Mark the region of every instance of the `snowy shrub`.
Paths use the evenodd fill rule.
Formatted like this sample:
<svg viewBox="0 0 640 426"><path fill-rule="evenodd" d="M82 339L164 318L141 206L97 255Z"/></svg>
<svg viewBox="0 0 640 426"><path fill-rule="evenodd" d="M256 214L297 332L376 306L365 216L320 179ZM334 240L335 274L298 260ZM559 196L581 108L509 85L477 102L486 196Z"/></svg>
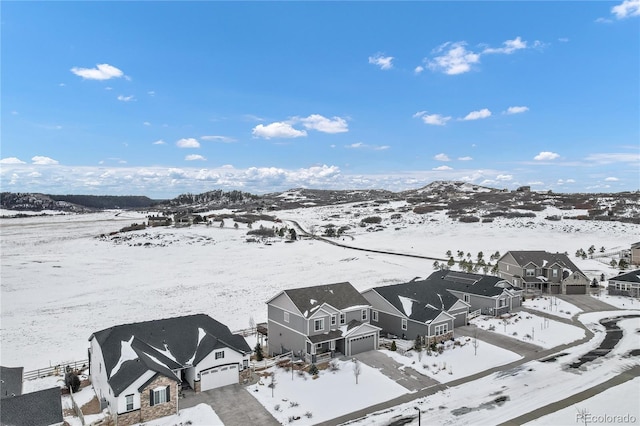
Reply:
<svg viewBox="0 0 640 426"><path fill-rule="evenodd" d="M280 405L278 404L274 406L274 411L279 412L280 410Z"/></svg>
<svg viewBox="0 0 640 426"><path fill-rule="evenodd" d="M332 359L329 363L329 370L333 372L338 371L339 369L339 365L337 360L336 359Z"/></svg>
<svg viewBox="0 0 640 426"><path fill-rule="evenodd" d="M315 364L311 364L308 371L310 375L317 375L319 371L317 366Z"/></svg>
<svg viewBox="0 0 640 426"><path fill-rule="evenodd" d="M308 419L312 418L312 413L309 411L308 410L305 414L304 413L305 417L310 418Z"/></svg>
<svg viewBox="0 0 640 426"><path fill-rule="evenodd" d="M299 406L299 403L292 401L290 401L290 405L289 403L290 408Z"/></svg>

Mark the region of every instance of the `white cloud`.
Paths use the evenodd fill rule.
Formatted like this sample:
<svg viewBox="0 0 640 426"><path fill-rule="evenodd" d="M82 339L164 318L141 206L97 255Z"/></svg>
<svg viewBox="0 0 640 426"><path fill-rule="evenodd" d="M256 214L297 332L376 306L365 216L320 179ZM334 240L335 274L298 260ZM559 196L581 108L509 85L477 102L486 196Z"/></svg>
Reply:
<svg viewBox="0 0 640 426"><path fill-rule="evenodd" d="M600 17L595 20L596 23L601 23L608 24L613 23L613 20L606 18Z"/></svg>
<svg viewBox="0 0 640 426"><path fill-rule="evenodd" d="M65 87L65 83L59 83L58 86L61 87Z"/></svg>
<svg viewBox="0 0 640 426"><path fill-rule="evenodd" d="M215 141L225 143L229 143L236 142L236 139L229 137L225 136L213 135L204 135L206 136L201 136L200 139L207 141Z"/></svg>
<svg viewBox="0 0 640 426"><path fill-rule="evenodd" d="M123 72L119 69L111 65L107 64L99 64L94 68L85 68L75 67L71 68L71 72L85 79L92 80L107 80L113 78L118 78L124 76Z"/></svg>
<svg viewBox="0 0 640 426"><path fill-rule="evenodd" d="M349 145L344 146L347 148L355 149L367 147L366 146L365 144L361 142L356 142L358 143L354 143Z"/></svg>
<svg viewBox="0 0 640 426"><path fill-rule="evenodd" d="M591 161L600 164L623 163L631 162L629 163L636 163L640 162L640 154L636 153L597 153L595 154L591 154L586 157L586 161Z"/></svg>
<svg viewBox="0 0 640 426"><path fill-rule="evenodd" d="M435 125L444 126L452 118L449 116L443 116L439 114L429 114L425 111L419 111L412 116L415 118L420 117L424 123L431 125Z"/></svg>
<svg viewBox="0 0 640 426"><path fill-rule="evenodd" d="M471 70L473 64L479 63L480 55L466 49L466 42L457 42L453 43L449 42L438 47L434 52L444 54L435 57L430 61L426 61L429 68L435 71L440 71L450 75L455 75L465 73Z"/></svg>
<svg viewBox="0 0 640 426"><path fill-rule="evenodd" d="M187 155L185 158L186 161L206 161L206 158L201 155L195 154L190 154L192 155Z"/></svg>
<svg viewBox="0 0 640 426"><path fill-rule="evenodd" d="M562 37L557 39L559 40L557 41L562 42L569 42L569 38L566 37Z"/></svg>
<svg viewBox="0 0 640 426"><path fill-rule="evenodd" d="M369 57L368 60L369 64L373 64L378 66L383 70L387 70L392 68L393 66L392 62L394 58L395 57L389 56L384 56L380 53L377 54Z"/></svg>
<svg viewBox="0 0 640 426"><path fill-rule="evenodd" d="M35 156L30 160L32 160L32 164L37 165L55 165L59 164L58 161L46 156Z"/></svg>
<svg viewBox="0 0 640 426"><path fill-rule="evenodd" d="M511 106L503 113L509 115L523 113L528 111L529 109L528 107L524 106Z"/></svg>
<svg viewBox="0 0 640 426"><path fill-rule="evenodd" d="M424 67L422 66L416 66L414 70L415 73L418 74L422 73L424 71Z"/></svg>
<svg viewBox="0 0 640 426"><path fill-rule="evenodd" d="M512 175L500 174L496 176L496 180L499 181L510 181L514 178L513 177Z"/></svg>
<svg viewBox="0 0 640 426"><path fill-rule="evenodd" d="M155 96L155 91L151 90L152 91L148 91L147 94L150 96Z"/></svg>
<svg viewBox="0 0 640 426"><path fill-rule="evenodd" d="M151 126L151 123L147 121L146 121L142 123L144 124L142 125L147 126Z"/></svg>
<svg viewBox="0 0 640 426"><path fill-rule="evenodd" d="M176 142L176 146L180 148L199 148L200 146L199 142L194 138L182 138Z"/></svg>
<svg viewBox="0 0 640 426"><path fill-rule="evenodd" d="M296 117L292 120L301 122L305 128L319 131L325 133L332 133L330 134L348 132L348 125L345 119L335 116L330 119L318 114L312 114L305 118L300 118Z"/></svg>
<svg viewBox="0 0 640 426"><path fill-rule="evenodd" d="M276 138L294 138L307 136L307 132L304 130L298 130L294 128L289 124L284 122L273 122L273 123L266 125L259 124L253 128L252 133L254 136L267 139Z"/></svg>
<svg viewBox="0 0 640 426"><path fill-rule="evenodd" d="M108 87L106 87L103 89L109 91L113 90L112 87L106 86Z"/></svg>
<svg viewBox="0 0 640 426"><path fill-rule="evenodd" d="M503 47L497 48L487 48L481 53L486 54L492 54L496 53L503 54L511 54L518 50L527 48L527 42L522 40L519 36L514 39L503 42Z"/></svg>
<svg viewBox="0 0 640 426"><path fill-rule="evenodd" d="M431 170L437 171L441 171L454 170L450 167L445 165L441 165L441 166L436 167Z"/></svg>
<svg viewBox="0 0 640 426"><path fill-rule="evenodd" d="M466 115L462 120L468 121L482 119L490 117L492 114L490 110L486 108L477 111L473 111Z"/></svg>
<svg viewBox="0 0 640 426"><path fill-rule="evenodd" d="M566 179L565 182L568 183L574 183L576 182L575 179L573 179L569 178L571 179Z"/></svg>
<svg viewBox="0 0 640 426"><path fill-rule="evenodd" d="M448 155L447 155L443 153L439 153L433 157L435 160L440 161L446 162L451 161Z"/></svg>
<svg viewBox="0 0 640 426"><path fill-rule="evenodd" d="M635 16L640 16L640 0L624 0L622 3L616 6L612 7L611 13L615 15L617 19L622 19Z"/></svg>
<svg viewBox="0 0 640 426"><path fill-rule="evenodd" d="M534 160L539 161L547 161L554 160L560 157L560 155L556 153L553 152L543 151L534 157Z"/></svg>
<svg viewBox="0 0 640 426"><path fill-rule="evenodd" d="M120 94L117 98L117 100L125 102L129 102L135 100L135 99L134 95L127 96L121 95Z"/></svg>
<svg viewBox="0 0 640 426"><path fill-rule="evenodd" d="M384 145L380 146L376 145L369 145L361 142L357 142L349 145L345 145L345 148L352 149L368 149L378 151L386 150L390 148L390 146Z"/></svg>
<svg viewBox="0 0 640 426"><path fill-rule="evenodd" d="M153 145L166 145L166 142L161 139L159 140L158 140L154 142L153 141Z"/></svg>
<svg viewBox="0 0 640 426"><path fill-rule="evenodd" d="M0 164L25 164L25 162L15 157L8 157L0 160Z"/></svg>
<svg viewBox="0 0 640 426"><path fill-rule="evenodd" d="M608 182L612 182L619 181L619 179L615 177L608 177L604 179L604 180Z"/></svg>
<svg viewBox="0 0 640 426"><path fill-rule="evenodd" d="M469 161L473 159L473 158L469 156L465 156L463 157L459 157L458 160L461 161Z"/></svg>

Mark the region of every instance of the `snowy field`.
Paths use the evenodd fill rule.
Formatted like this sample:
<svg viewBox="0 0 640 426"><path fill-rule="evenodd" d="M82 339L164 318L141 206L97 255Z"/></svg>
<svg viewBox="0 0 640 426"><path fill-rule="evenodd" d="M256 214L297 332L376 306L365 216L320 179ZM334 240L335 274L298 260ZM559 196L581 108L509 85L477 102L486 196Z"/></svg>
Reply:
<svg viewBox="0 0 640 426"><path fill-rule="evenodd" d="M247 328L251 317L257 322L266 321L266 301L283 289L349 280L359 290L428 276L433 270L433 261L351 250L308 239L287 244L277 240L271 245L246 242L246 224L234 229L229 219L225 227L154 228L128 233L115 240L96 237L145 220L144 213L109 211L95 214L40 216L2 220L0 231L1 254L2 362L9 366L23 366L28 370L84 358L91 333L117 324L204 312L236 329ZM453 221L440 212L423 215L403 211L401 219L391 219L391 211L401 209L402 203L391 203L376 213L373 208L345 205L275 212L278 218L298 220L305 228L320 230L322 225L351 226L342 242L357 246L444 258L446 250L491 253L513 249L547 249L574 252L593 245L609 248L628 247L640 232L640 226L610 222L563 221L550 222L543 219L552 211L540 211L537 218L497 219L492 223L462 223ZM598 260L573 259L590 277L613 276L618 272ZM378 232L370 232L356 225L366 215L380 215L386 228Z"/></svg>
<svg viewBox="0 0 640 426"><path fill-rule="evenodd" d="M478 347L474 350L471 338L464 337L455 339L463 344L460 346L450 345L440 354L434 352L430 355L423 349L421 360L415 350L409 351L403 355L397 352L382 349L381 352L403 365L401 368L410 367L419 373L428 376L441 383L445 383L465 377L496 367L516 361L522 357L508 350L490 344L479 339L477 341Z"/></svg>
<svg viewBox="0 0 640 426"><path fill-rule="evenodd" d="M470 323L483 329L504 335L519 340L537 345L546 348L551 348L578 340L585 336L585 331L578 327L524 312L519 312L507 319L502 319L485 316L480 316L471 320Z"/></svg>
<svg viewBox="0 0 640 426"><path fill-rule="evenodd" d="M604 289L600 295L596 295L592 296L608 304L621 309L636 309L640 310L640 300L629 297L620 296L614 295L608 295Z"/></svg>
<svg viewBox="0 0 640 426"><path fill-rule="evenodd" d="M250 393L282 424L291 424L290 418L297 417L295 424L306 425L322 422L391 399L409 392L407 389L388 378L377 370L359 362L360 371L357 384L354 369L355 364L350 361L337 361L337 371L320 370L317 379L306 373L302 376L285 371L283 368L273 367L265 371L275 374L275 388L269 388L272 378L262 378L260 382L247 388Z"/></svg>
<svg viewBox="0 0 640 426"><path fill-rule="evenodd" d="M563 318L570 319L575 315L583 311L581 309L570 303L562 300L554 296L543 296L532 299L528 299L523 302L523 307L533 310L539 311L549 315L557 316Z"/></svg>

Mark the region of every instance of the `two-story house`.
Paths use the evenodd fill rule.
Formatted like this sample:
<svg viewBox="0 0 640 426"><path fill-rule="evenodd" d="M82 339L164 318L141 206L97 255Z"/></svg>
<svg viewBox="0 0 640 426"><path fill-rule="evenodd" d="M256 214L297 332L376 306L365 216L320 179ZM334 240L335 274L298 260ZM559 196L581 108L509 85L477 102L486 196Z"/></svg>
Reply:
<svg viewBox="0 0 640 426"><path fill-rule="evenodd" d="M90 338L89 361L91 382L102 407L107 406L117 425L135 424L178 413L178 396L181 389L187 386L198 392L240 382L241 371L248 368L251 349L241 335L231 333L228 327L204 314L191 315L115 326L93 333Z"/></svg>
<svg viewBox="0 0 640 426"><path fill-rule="evenodd" d="M621 274L608 280L608 294L613 295L619 295L640 298L640 269L638 269L633 271Z"/></svg>
<svg viewBox="0 0 640 426"><path fill-rule="evenodd" d="M441 280L414 280L407 283L376 287L362 293L372 306L372 323L379 326L385 334L411 340L420 335L429 344L453 338L454 327L466 325L469 304L459 299L449 292Z"/></svg>
<svg viewBox="0 0 640 426"><path fill-rule="evenodd" d="M274 355L293 351L294 355L302 357L311 362L317 362L319 359L339 353L349 356L378 348L379 328L370 324L371 307L368 301L348 282L284 290L268 301L268 354Z"/></svg>
<svg viewBox="0 0 640 426"><path fill-rule="evenodd" d="M564 253L551 253L544 251L508 251L498 261L499 277L507 280L515 286L523 288L525 293L572 294L586 294L590 281L582 271Z"/></svg>

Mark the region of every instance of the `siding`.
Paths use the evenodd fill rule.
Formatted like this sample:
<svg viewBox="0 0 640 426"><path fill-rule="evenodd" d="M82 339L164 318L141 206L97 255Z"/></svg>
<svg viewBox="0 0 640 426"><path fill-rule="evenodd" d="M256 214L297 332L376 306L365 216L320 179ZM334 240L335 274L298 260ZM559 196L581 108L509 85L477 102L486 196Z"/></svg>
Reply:
<svg viewBox="0 0 640 426"><path fill-rule="evenodd" d="M268 351L269 355L279 354L283 353L283 349L286 351L292 350L295 352L301 351L306 353L306 348L305 344L306 340L306 336L286 328L280 324L269 320L268 325Z"/></svg>
<svg viewBox="0 0 640 426"><path fill-rule="evenodd" d="M289 321L288 323L284 321L284 310L278 307L272 305L268 305L268 321L271 322L271 321L279 323L286 327L293 329L302 333L306 333L307 329L306 328L307 320L299 315L293 313L289 313Z"/></svg>

